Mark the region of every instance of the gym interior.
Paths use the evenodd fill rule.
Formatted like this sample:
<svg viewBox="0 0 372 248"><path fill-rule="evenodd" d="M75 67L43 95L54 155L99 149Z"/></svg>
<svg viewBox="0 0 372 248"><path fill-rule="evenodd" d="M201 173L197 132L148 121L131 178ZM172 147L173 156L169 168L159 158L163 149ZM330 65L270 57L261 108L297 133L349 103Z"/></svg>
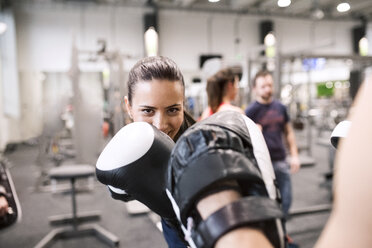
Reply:
<svg viewBox="0 0 372 248"><path fill-rule="evenodd" d="M352 109L353 100L363 82L372 72L372 2L368 0L349 0L344 2L336 0L208 0L0 0L0 161L9 174L19 203L18 220L10 226L0 229L0 247L9 248L42 247L118 247L153 248L168 247L162 234L159 216L137 201L125 202L112 199L105 185L98 182L95 175L95 164L104 147L117 132L132 121L124 105L129 71L137 61L146 56L160 55L168 57L176 62L183 74L185 84L186 110L197 120L208 105L206 79L222 68L230 66L239 77L239 93L233 104L244 110L254 99L252 80L256 72L264 67L271 71L274 79L274 94L287 108L294 131L300 156L301 168L292 178L293 200L285 230L300 248L314 247L328 219L332 208L334 161L338 151L330 144L330 136L336 125L347 118ZM72 176L63 169L77 169L78 175ZM72 229L65 235L56 235L68 229Z"/></svg>

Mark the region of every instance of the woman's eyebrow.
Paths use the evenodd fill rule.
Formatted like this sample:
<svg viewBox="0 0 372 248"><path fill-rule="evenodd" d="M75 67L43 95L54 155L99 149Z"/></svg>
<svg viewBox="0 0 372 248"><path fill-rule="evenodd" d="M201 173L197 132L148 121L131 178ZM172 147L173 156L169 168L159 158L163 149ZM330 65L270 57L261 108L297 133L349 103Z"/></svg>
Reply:
<svg viewBox="0 0 372 248"><path fill-rule="evenodd" d="M139 107L144 108L156 109L156 107L145 105L139 105Z"/></svg>
<svg viewBox="0 0 372 248"><path fill-rule="evenodd" d="M174 104L172 105L171 105L165 108L167 108L179 107L182 105L180 104Z"/></svg>

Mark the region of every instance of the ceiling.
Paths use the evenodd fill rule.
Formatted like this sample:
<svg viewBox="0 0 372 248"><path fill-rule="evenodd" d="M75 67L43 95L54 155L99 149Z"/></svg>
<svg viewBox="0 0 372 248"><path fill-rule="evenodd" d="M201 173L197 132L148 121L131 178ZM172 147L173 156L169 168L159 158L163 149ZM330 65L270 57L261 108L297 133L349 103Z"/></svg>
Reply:
<svg viewBox="0 0 372 248"><path fill-rule="evenodd" d="M349 20L351 19L372 21L372 0L343 0L348 2L352 8L348 12L342 13L337 12L336 7L342 0L293 0L290 6L285 8L278 7L277 0L221 0L216 3L211 3L206 0L19 0L15 2L35 2L44 3L49 2L70 3L72 2L96 4L110 4L139 7L156 7L159 9L172 9L190 11L204 11L213 12L257 15L300 18L317 20L318 19Z"/></svg>
<svg viewBox="0 0 372 248"><path fill-rule="evenodd" d="M292 0L291 6L284 8L278 7L277 0L221 0L217 3L211 3L206 0L153 0L154 3L161 8L178 8L190 10L201 10L227 12L231 12L243 14L247 14L271 16L279 16L303 18L321 19L321 13L322 11L325 19L356 19L365 18L371 20L372 18L372 0L344 0L349 2L351 9L345 13L340 13L336 10L336 6L342 1L338 0Z"/></svg>

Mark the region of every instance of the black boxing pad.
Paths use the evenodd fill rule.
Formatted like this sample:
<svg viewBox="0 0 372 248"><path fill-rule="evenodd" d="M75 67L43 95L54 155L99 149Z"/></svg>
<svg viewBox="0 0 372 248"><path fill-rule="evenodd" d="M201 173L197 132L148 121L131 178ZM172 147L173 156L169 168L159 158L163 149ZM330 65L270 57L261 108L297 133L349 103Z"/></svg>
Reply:
<svg viewBox="0 0 372 248"><path fill-rule="evenodd" d="M168 136L150 124L143 122L134 122L123 127L110 141L103 150L98 159L96 165L96 175L98 180L102 183L108 186L113 198L126 201L136 199L144 204L156 213L165 218L175 218L170 202L165 193L165 182L167 166L171 151L174 146L173 140Z"/></svg>
<svg viewBox="0 0 372 248"><path fill-rule="evenodd" d="M274 247L284 247L284 232L281 220L283 215L280 206L280 201L275 181L275 177L267 147L261 131L254 122L244 115L231 111L224 111L215 114L189 128L178 140L170 158L167 182L167 193L172 203L174 210L189 244L193 247L212 247L221 236L235 228L243 226L251 226L262 229ZM220 186L224 190L226 183L233 181L238 182L238 191L243 195L242 199L218 210L206 219L202 220L196 209L197 202L210 192L216 192ZM236 212L231 210L240 210Z"/></svg>

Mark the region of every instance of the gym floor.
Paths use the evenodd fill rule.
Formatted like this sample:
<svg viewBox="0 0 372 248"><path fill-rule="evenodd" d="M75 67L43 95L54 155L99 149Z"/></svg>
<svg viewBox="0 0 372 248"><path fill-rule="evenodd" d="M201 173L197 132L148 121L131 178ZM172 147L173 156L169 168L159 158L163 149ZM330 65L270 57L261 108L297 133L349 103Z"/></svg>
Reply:
<svg viewBox="0 0 372 248"><path fill-rule="evenodd" d="M53 192L50 187L40 184L40 168L36 163L38 152L38 147L34 145L20 144L15 151L6 155L11 165L10 169L22 208L22 221L10 227L0 231L0 247L9 248L22 248L33 247L53 228L48 221L48 216L71 213L71 196L58 190ZM78 212L84 212L97 210L101 211L101 219L96 223L117 236L120 240L119 247L152 248L167 247L162 235L155 225L155 221L146 214L130 215L122 202L111 199L106 187L94 180L89 182L83 179L77 182L77 188L86 189L88 184L94 187L77 194L77 202ZM314 166L303 169L292 177L293 191L293 198L292 210L324 204L331 203L331 183L325 180L325 174L330 171L329 160L329 148L314 141L312 147L312 153L316 162ZM287 231L293 240L302 248L308 248L313 247L321 232L329 216L329 212L325 212L294 217L287 221ZM52 247L90 247L107 247L97 239L88 236L78 238L61 240L56 242ZM68 185L68 182L58 182L57 186ZM299 144L303 140L300 133L297 138Z"/></svg>

